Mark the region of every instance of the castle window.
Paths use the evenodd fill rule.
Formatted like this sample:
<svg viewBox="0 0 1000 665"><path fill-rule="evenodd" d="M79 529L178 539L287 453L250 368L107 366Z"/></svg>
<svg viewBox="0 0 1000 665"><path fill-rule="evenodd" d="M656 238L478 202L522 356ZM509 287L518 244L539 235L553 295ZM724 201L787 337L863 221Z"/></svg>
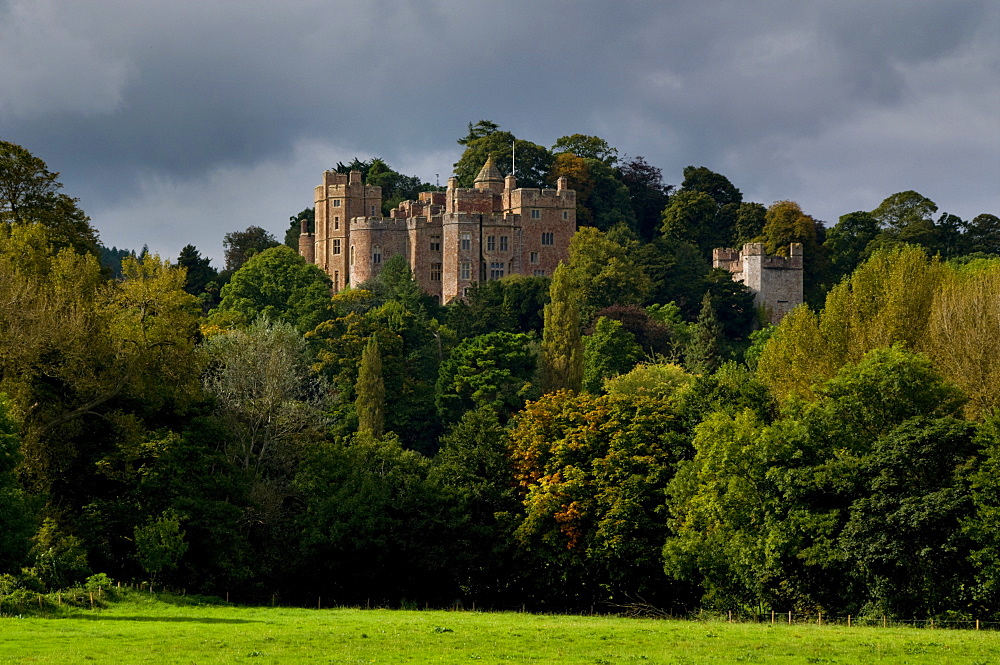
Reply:
<svg viewBox="0 0 1000 665"><path fill-rule="evenodd" d="M355 246L352 245L350 248L350 265L354 267L355 261Z"/></svg>
<svg viewBox="0 0 1000 665"><path fill-rule="evenodd" d="M375 217L376 215L376 206L374 205L371 206L371 211L370 216Z"/></svg>
<svg viewBox="0 0 1000 665"><path fill-rule="evenodd" d="M333 290L338 292L340 288L339 283L340 283L339 276L339 271L334 271L333 284Z"/></svg>
<svg viewBox="0 0 1000 665"><path fill-rule="evenodd" d="M468 297L470 291L470 287L464 287L462 292L462 296L464 297Z"/></svg>
<svg viewBox="0 0 1000 665"><path fill-rule="evenodd" d="M563 210L562 215L563 220L568 220L568 211L564 211Z"/></svg>
<svg viewBox="0 0 1000 665"><path fill-rule="evenodd" d="M501 252L506 252L508 249L508 236L499 236L499 248Z"/></svg>
<svg viewBox="0 0 1000 665"><path fill-rule="evenodd" d="M341 255L341 239L333 239L333 255Z"/></svg>
<svg viewBox="0 0 1000 665"><path fill-rule="evenodd" d="M531 209L530 215L531 219L540 219L540 209Z"/></svg>
<svg viewBox="0 0 1000 665"><path fill-rule="evenodd" d="M430 237L430 251L441 251L441 236L436 235Z"/></svg>
<svg viewBox="0 0 1000 665"><path fill-rule="evenodd" d="M471 250L471 233L465 232L460 234L460 250L467 251Z"/></svg>
<svg viewBox="0 0 1000 665"><path fill-rule="evenodd" d="M539 256L538 252L530 252L530 263L534 264L538 263Z"/></svg>
<svg viewBox="0 0 1000 665"><path fill-rule="evenodd" d="M496 237L491 235L492 236L487 236L487 251L495 251L496 247Z"/></svg>
<svg viewBox="0 0 1000 665"><path fill-rule="evenodd" d="M490 262L490 279L493 280L502 278L504 275L504 264L501 262Z"/></svg>
<svg viewBox="0 0 1000 665"><path fill-rule="evenodd" d="M339 199L334 199L332 204L334 208L335 207L340 207L341 205L341 200Z"/></svg>
<svg viewBox="0 0 1000 665"><path fill-rule="evenodd" d="M339 230L340 226L340 217L335 215L334 220L334 228Z"/></svg>
<svg viewBox="0 0 1000 665"><path fill-rule="evenodd" d="M442 269L442 263L432 263L430 269L430 281L441 281Z"/></svg>
<svg viewBox="0 0 1000 665"><path fill-rule="evenodd" d="M372 264L380 264L382 261L382 249L381 245L372 245Z"/></svg>
<svg viewBox="0 0 1000 665"><path fill-rule="evenodd" d="M462 262L460 270L460 280L471 280L471 262Z"/></svg>
<svg viewBox="0 0 1000 665"><path fill-rule="evenodd" d="M545 271L543 270L534 270L533 272L533 276L538 277L544 277L545 275Z"/></svg>
<svg viewBox="0 0 1000 665"><path fill-rule="evenodd" d="M554 232L543 232L541 235L541 244L544 246L550 246L554 245Z"/></svg>

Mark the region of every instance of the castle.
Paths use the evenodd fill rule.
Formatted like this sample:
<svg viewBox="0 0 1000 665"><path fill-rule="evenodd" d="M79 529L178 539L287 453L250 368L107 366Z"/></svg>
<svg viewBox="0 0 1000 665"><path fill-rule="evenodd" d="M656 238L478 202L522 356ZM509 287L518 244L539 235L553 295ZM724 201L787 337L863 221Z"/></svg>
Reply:
<svg viewBox="0 0 1000 665"><path fill-rule="evenodd" d="M766 255L763 243L747 243L739 251L729 248L717 248L713 250L713 267L727 269L733 276L733 280L741 282L753 292L755 306L764 310L769 323L776 324L790 311L803 302L803 244L791 243L788 257Z"/></svg>
<svg viewBox="0 0 1000 665"><path fill-rule="evenodd" d="M556 189L517 188L515 176L502 177L491 156L476 177L473 188L459 188L455 177L450 178L445 192L421 192L417 201L404 201L386 217L381 217L382 187L363 184L360 171L343 174L326 170L322 184L315 188L315 231L309 233L304 221L299 241L299 253L309 262L319 265L332 279L334 292L376 276L388 256L404 255L419 286L442 304L465 296L472 284L511 275L551 276L560 261L567 260L569 243L576 230L576 192L567 188L567 179L559 177Z"/></svg>

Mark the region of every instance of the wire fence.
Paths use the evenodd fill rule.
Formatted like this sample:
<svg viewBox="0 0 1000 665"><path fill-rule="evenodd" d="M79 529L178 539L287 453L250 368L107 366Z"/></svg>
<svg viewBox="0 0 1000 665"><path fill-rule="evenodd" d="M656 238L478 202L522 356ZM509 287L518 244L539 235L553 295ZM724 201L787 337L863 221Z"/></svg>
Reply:
<svg viewBox="0 0 1000 665"><path fill-rule="evenodd" d="M625 617L766 624L773 625L884 628L910 627L932 630L936 629L990 631L1000 631L1000 621L966 617L952 618L910 618L887 615L860 615L770 611L761 613L735 612L700 612L674 615L643 602L609 607L607 612L595 613L595 607L591 607L590 614ZM98 609L108 606L108 601L129 593L162 594L182 599L188 598L185 589L156 588L148 584L119 584L112 588L78 588L47 593L37 593L22 589L6 594L0 594L0 618L33 614L50 614L63 608ZM529 612L528 606L477 607L476 603L459 600L446 604L413 601L404 598L397 602L367 599L365 603L343 603L317 596L315 602L304 602L302 595L290 602L273 593L269 597L259 594L241 594L237 597L227 592L213 602L246 605L308 608L322 610L346 608L369 609L439 610L465 612ZM565 612L570 615L582 612Z"/></svg>

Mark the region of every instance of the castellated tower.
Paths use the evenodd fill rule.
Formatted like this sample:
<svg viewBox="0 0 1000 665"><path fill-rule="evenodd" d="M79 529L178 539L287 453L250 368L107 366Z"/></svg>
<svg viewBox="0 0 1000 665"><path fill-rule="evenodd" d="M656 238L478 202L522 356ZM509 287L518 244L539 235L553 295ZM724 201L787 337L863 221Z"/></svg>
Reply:
<svg viewBox="0 0 1000 665"><path fill-rule="evenodd" d="M795 307L803 302L803 244L791 243L788 257L766 255L763 243L748 243L739 251L729 248L718 248L713 250L713 267L725 269L732 273L734 281L742 282L754 295L754 305L764 310L767 320L775 325Z"/></svg>
<svg viewBox="0 0 1000 665"><path fill-rule="evenodd" d="M512 275L551 276L559 262L567 259L570 239L576 230L576 195L560 177L556 189L517 188L514 175L503 178L490 157L475 179L473 188L458 188L456 178L450 178L445 192L422 192L417 201L404 201L385 218L380 215L382 188L362 185L360 172L354 171L347 175L327 171L315 191L316 227L314 235L302 230L298 251L306 260L321 266L330 276L336 291L376 276L389 256L404 255L420 287L443 304L465 296L471 284Z"/></svg>

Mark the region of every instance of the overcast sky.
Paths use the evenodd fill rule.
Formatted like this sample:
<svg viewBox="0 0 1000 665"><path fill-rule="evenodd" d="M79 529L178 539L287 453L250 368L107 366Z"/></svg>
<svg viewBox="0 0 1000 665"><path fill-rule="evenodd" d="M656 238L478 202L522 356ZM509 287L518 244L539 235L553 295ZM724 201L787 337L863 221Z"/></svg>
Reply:
<svg viewBox="0 0 1000 665"><path fill-rule="evenodd" d="M642 155L677 186L686 165L702 165L725 175L751 200L767 204L783 199L798 200L804 211L831 224L847 212L872 209L893 192L914 189L965 220L985 211L1000 215L1000 3L995 0L675 0L353 0L167 0L0 0L0 139L21 144L60 173L66 194L79 198L107 246L150 249L172 259L189 242L220 263L222 236L256 224L282 237L290 216L310 205L322 171L342 161L380 156L398 171L432 181L449 177L469 123L488 118L519 137L549 147L562 135L597 134L628 156Z"/></svg>

